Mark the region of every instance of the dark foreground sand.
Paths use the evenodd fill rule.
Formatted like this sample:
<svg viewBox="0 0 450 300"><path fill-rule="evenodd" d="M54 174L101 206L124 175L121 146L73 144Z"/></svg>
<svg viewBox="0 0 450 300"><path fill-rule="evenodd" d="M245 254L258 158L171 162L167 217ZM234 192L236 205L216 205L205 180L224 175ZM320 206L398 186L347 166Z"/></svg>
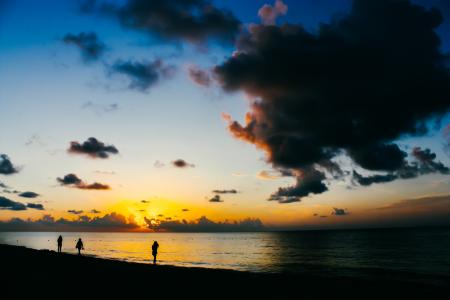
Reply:
<svg viewBox="0 0 450 300"><path fill-rule="evenodd" d="M81 299L121 299L165 299L182 298L193 299L198 298L221 299L225 297L240 299L244 298L303 299L449 299L450 291L450 277L432 277L414 274L376 274L364 279L328 277L327 274L311 276L286 274L258 274L233 271L175 267L132 263L66 254L59 254L52 251L27 249L23 247L0 245L1 266L0 271L0 299L34 298L39 299L57 298L61 299L77 297Z"/></svg>

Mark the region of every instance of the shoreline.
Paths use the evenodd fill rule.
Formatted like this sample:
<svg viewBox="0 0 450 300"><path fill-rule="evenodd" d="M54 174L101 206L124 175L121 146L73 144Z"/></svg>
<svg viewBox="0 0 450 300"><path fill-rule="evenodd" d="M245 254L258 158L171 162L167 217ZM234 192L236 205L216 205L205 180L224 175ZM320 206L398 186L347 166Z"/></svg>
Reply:
<svg viewBox="0 0 450 300"><path fill-rule="evenodd" d="M413 282L399 274L381 274L372 278L353 278L336 276L283 273L256 273L223 269L146 264L88 256L81 256L45 250L37 250L24 247L0 244L2 289L12 298L31 295L36 296L46 286L53 293L66 293L75 289L85 295L117 296L117 294L143 296L148 294L166 296L170 295L203 297L215 292L217 296L237 294L285 296L299 294L304 299L323 299L339 295L352 299L371 299L388 298L431 299L450 291L450 278L422 278L428 280L421 280L420 275Z"/></svg>

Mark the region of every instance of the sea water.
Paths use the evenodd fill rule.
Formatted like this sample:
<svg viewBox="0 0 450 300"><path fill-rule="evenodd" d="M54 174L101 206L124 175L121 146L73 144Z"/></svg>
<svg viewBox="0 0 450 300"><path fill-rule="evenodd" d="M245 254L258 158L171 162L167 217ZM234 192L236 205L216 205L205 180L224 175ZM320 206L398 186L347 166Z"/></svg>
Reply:
<svg viewBox="0 0 450 300"><path fill-rule="evenodd" d="M361 275L368 270L385 272L394 271L433 275L450 275L450 228L420 228L418 229L379 229L281 232L241 233L90 233L82 232L70 233L36 232L0 232L0 243L24 246L36 249L56 250L59 233L63 236L63 252L76 253L75 245L78 238L82 238L85 249L82 254L132 262L151 263L151 245L155 239L159 244L158 264L193 267L220 268L244 271L277 273L281 272Z"/></svg>

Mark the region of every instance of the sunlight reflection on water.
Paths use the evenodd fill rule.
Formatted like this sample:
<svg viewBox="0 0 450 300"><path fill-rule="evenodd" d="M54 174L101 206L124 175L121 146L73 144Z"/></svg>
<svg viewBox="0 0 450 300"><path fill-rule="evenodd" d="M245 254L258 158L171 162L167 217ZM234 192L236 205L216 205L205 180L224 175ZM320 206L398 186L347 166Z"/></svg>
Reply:
<svg viewBox="0 0 450 300"><path fill-rule="evenodd" d="M340 274L346 272L350 275L358 275L364 269L395 270L433 274L448 274L450 270L450 229L438 229L357 230L339 231L272 233L63 233L63 252L76 253L75 244L79 236L84 240L85 254L114 259L144 263L151 263L151 245L155 239L160 245L158 259L160 264L195 267L219 268L260 272L336 272ZM19 232L17 233L0 233L0 243L25 246L31 248L56 250L56 240L59 233L41 233Z"/></svg>

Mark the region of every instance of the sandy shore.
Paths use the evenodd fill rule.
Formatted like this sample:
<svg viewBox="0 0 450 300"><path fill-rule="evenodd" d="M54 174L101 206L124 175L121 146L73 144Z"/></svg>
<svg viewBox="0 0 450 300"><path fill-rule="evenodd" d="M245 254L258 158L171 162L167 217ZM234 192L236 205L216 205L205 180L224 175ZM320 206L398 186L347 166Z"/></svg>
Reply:
<svg viewBox="0 0 450 300"><path fill-rule="evenodd" d="M35 297L55 298L78 297L85 299L113 297L138 298L166 297L170 299L176 297L203 298L232 297L237 298L262 296L275 296L279 299L325 299L333 297L348 299L436 299L441 295L447 295L450 291L450 282L447 277L424 277L419 275L389 274L379 274L369 278L352 278L321 276L311 276L288 274L261 274L224 270L163 266L123 262L68 254L61 254L46 250L34 250L23 247L0 245L1 269L1 295L7 295L6 299L13 299L30 296Z"/></svg>

